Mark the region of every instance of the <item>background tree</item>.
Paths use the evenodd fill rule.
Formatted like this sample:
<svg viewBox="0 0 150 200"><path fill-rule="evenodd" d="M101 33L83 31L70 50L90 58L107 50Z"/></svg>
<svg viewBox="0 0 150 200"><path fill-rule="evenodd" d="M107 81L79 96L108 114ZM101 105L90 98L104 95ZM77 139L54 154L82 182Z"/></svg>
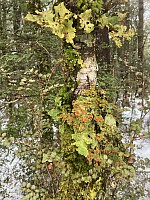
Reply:
<svg viewBox="0 0 150 200"><path fill-rule="evenodd" d="M143 60L144 46L144 5L143 0L139 0L138 3L139 7L137 8L139 8L139 12L138 14L139 18L138 25L138 56L141 61Z"/></svg>

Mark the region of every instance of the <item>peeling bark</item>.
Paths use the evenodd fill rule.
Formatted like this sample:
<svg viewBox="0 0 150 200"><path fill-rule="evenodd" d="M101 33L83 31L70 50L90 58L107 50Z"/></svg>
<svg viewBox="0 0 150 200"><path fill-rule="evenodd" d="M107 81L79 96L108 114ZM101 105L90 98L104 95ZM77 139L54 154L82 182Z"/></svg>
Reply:
<svg viewBox="0 0 150 200"><path fill-rule="evenodd" d="M80 52L82 56L83 62L84 63L82 68L80 70L77 75L77 79L76 79L78 83L78 86L75 92L75 94L81 94L82 91L91 87L89 86L95 86L97 81L97 75L98 67L95 52L95 41L93 38L95 37L91 34L83 36L81 36L79 41L78 42L78 43L80 47Z"/></svg>
<svg viewBox="0 0 150 200"><path fill-rule="evenodd" d="M79 83L78 88L77 88L75 93L77 94L82 92L82 90L89 89L91 85L92 86L96 85L97 79L97 64L95 55L88 57L84 60L84 63L85 67L81 68L82 69L78 72L77 77L77 82Z"/></svg>

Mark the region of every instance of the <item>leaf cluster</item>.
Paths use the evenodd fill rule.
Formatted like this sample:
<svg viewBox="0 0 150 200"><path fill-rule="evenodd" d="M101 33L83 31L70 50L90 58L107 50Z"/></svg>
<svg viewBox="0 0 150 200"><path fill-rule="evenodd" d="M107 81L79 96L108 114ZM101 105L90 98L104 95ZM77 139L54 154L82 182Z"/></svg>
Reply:
<svg viewBox="0 0 150 200"><path fill-rule="evenodd" d="M117 120L114 115L115 106L110 106L107 100L105 95L105 91L98 91L93 88L88 89L90 90L86 90L76 99L72 101L72 108L68 109L60 102L61 110L56 108L52 110L49 114L56 120L60 121L60 131L62 143L61 148L61 153L64 160L64 164L68 171L68 175L66 172L62 173L62 178L61 189L62 194L64 195L65 191L71 191L64 197L68 198L72 194L72 190L74 190L74 194L78 200L83 195L85 199L86 194L90 198L94 198L98 195L101 190L102 194L104 190L104 184L106 188L110 183L103 179L105 173L106 179L110 176L116 179L120 179L124 178L127 179L135 175L134 168L127 163L130 157L130 153L127 146L122 143L122 137L118 130L116 120ZM85 186L86 188L88 184L89 189L87 193L85 190ZM68 178L71 174L71 178L70 182ZM79 195L76 192L80 189ZM90 171L94 172L90 175Z"/></svg>
<svg viewBox="0 0 150 200"><path fill-rule="evenodd" d="M92 13L95 9L99 11L99 13L102 9L103 4L101 0L99 1L94 1L93 0L92 5L88 10L87 6L82 13L78 14L76 14L72 12L66 8L64 2L62 2L56 6L54 6L54 10L49 10L42 12L37 11L37 15L35 15L28 13L25 19L34 22L38 23L40 25L51 29L53 34L57 35L58 37L62 39L64 38L66 42L72 44L74 47L74 39L77 34L78 36L78 29L83 29L86 33L90 33L94 30L95 26L95 20L96 22L96 26L105 27L109 27L107 28L113 31L110 31L110 35L112 39L116 44L119 47L121 47L121 38L123 37L129 40L130 40L133 35L134 35L134 31L132 29L128 30L127 31L127 27L123 25L119 25L119 22L123 20L126 16L118 12L115 16L107 15L105 13L101 14L98 15L98 17L94 17ZM78 4L81 5L83 3L85 7L87 2L86 2L79 1ZM73 22L76 21L76 23Z"/></svg>

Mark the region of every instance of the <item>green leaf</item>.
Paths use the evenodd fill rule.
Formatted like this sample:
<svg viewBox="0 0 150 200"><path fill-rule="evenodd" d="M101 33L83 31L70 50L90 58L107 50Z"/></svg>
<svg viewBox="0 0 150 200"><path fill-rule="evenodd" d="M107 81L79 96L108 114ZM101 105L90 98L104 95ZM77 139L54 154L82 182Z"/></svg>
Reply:
<svg viewBox="0 0 150 200"><path fill-rule="evenodd" d="M87 157L88 155L88 150L86 142L82 139L84 138L78 137L74 134L73 133L72 138L76 140L73 144L74 145L77 147L77 150L79 154L84 156Z"/></svg>
<svg viewBox="0 0 150 200"><path fill-rule="evenodd" d="M53 109L48 112L48 113L54 120L59 121L61 117L61 115L60 117L61 111L58 109Z"/></svg>
<svg viewBox="0 0 150 200"><path fill-rule="evenodd" d="M111 16L110 18L109 16L109 21L112 26L113 26L121 21L121 19L117 16Z"/></svg>
<svg viewBox="0 0 150 200"><path fill-rule="evenodd" d="M107 114L105 117L105 123L106 125L116 127L116 121L114 117L110 114Z"/></svg>
<svg viewBox="0 0 150 200"><path fill-rule="evenodd" d="M87 157L88 155L89 154L86 146L79 146L77 149L77 150L79 154L84 156Z"/></svg>
<svg viewBox="0 0 150 200"><path fill-rule="evenodd" d="M25 18L26 20L30 21L35 22L39 21L41 17L37 15L35 15L28 13Z"/></svg>
<svg viewBox="0 0 150 200"><path fill-rule="evenodd" d="M105 154L104 156L104 160L107 160L108 156Z"/></svg>
<svg viewBox="0 0 150 200"><path fill-rule="evenodd" d="M47 153L43 153L43 156L42 163L44 163L48 161L48 162L52 162L52 159L49 153L45 154Z"/></svg>
<svg viewBox="0 0 150 200"><path fill-rule="evenodd" d="M108 27L109 23L109 18L105 15L107 14L103 14L98 21L99 21L99 26L102 28L106 27L104 26Z"/></svg>

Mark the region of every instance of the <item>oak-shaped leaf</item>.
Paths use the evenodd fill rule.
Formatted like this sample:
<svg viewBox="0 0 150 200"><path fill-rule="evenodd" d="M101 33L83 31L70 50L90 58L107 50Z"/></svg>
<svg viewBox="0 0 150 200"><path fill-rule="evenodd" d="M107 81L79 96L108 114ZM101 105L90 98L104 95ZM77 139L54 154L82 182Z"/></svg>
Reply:
<svg viewBox="0 0 150 200"><path fill-rule="evenodd" d="M80 28L85 30L87 34L88 33L89 33L93 31L94 29L94 24L92 24L90 20L91 14L91 9L86 10L83 14L82 12L79 16L80 18Z"/></svg>

